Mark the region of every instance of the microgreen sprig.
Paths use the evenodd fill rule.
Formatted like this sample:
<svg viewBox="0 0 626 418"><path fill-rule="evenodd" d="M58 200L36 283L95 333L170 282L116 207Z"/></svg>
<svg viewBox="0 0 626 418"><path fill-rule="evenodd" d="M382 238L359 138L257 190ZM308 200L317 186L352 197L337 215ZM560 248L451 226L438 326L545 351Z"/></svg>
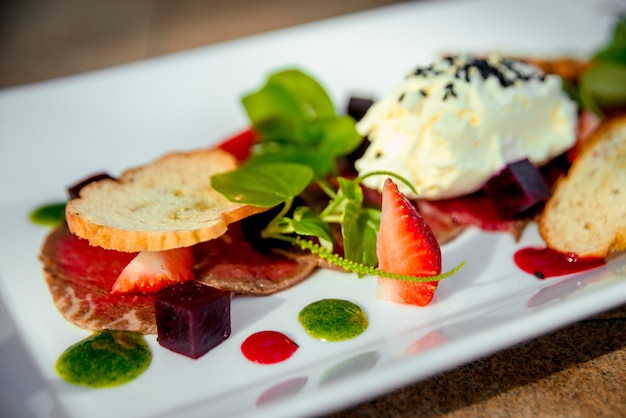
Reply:
<svg viewBox="0 0 626 418"><path fill-rule="evenodd" d="M398 274L385 271L372 267L366 266L344 258L309 240L304 239L301 237L295 237L289 241L302 249L307 250L332 264L340 267L348 271L356 273L360 276L370 275L391 278L397 280L416 282L426 282L439 281L449 277L455 274L467 263L464 260L451 270L445 273L439 275L422 277Z"/></svg>

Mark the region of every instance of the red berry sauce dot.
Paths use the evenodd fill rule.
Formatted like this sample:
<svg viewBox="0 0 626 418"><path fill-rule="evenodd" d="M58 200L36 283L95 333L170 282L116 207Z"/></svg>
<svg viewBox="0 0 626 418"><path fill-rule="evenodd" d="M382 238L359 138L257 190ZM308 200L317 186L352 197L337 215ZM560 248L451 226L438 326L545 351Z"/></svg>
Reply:
<svg viewBox="0 0 626 418"><path fill-rule="evenodd" d="M261 364L274 364L285 360L291 357L298 348L298 345L287 336L277 331L261 331L248 336L241 346L241 350L244 356L250 361Z"/></svg>

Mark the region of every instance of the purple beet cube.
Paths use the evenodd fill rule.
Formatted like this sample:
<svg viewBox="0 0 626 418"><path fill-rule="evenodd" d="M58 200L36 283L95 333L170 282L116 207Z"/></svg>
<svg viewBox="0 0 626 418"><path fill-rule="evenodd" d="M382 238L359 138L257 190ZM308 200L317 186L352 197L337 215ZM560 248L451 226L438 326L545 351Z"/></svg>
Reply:
<svg viewBox="0 0 626 418"><path fill-rule="evenodd" d="M155 299L155 311L157 327L158 341L160 345L174 352L196 359L200 357L229 337L231 333L231 327L230 308L231 296L230 292L216 289L193 280L180 283L161 293Z"/></svg>
<svg viewBox="0 0 626 418"><path fill-rule="evenodd" d="M519 161L509 164L495 176L490 179L485 185L484 190L487 196L493 201L500 216L504 219L511 219L531 215L533 210L541 206L550 196L551 192L543 177L537 168L527 159L524 159Z"/></svg>
<svg viewBox="0 0 626 418"><path fill-rule="evenodd" d="M347 108L347 112L349 116L353 117L357 121L361 120L366 113L373 104L375 100L368 98L350 97Z"/></svg>

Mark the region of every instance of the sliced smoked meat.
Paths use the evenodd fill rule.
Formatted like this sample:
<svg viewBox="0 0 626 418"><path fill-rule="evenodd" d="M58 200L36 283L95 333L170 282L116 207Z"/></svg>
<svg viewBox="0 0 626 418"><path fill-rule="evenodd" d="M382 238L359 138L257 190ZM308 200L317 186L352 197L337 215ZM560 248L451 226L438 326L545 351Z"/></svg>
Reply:
<svg viewBox="0 0 626 418"><path fill-rule="evenodd" d="M88 241L72 235L64 223L52 231L45 240L40 257L44 267L44 275L56 307L67 320L81 328L91 330L105 329L128 330L149 334L157 333L154 310L154 295L134 293L113 295L110 291L121 270L129 263L136 254L103 249L89 245ZM211 286L236 293L255 295L267 295L297 284L309 276L315 269L319 260L311 255L297 256L290 258L270 252L262 252L252 247L245 239L238 223L232 225L228 232L218 239L194 246L195 267L197 279Z"/></svg>

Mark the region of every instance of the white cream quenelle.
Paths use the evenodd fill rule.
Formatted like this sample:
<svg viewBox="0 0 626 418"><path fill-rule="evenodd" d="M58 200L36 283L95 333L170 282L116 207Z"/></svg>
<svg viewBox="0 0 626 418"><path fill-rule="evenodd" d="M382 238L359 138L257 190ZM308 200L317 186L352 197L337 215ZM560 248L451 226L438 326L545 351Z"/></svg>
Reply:
<svg viewBox="0 0 626 418"><path fill-rule="evenodd" d="M538 167L572 147L576 138L577 106L562 90L562 81L558 76L544 74L536 68L520 61L495 55L479 58L463 55L446 57L426 67L419 68L407 75L404 82L371 107L357 126L357 130L371 142L363 157L355 163L360 176L376 170L388 170L403 176L414 184L420 198L434 200L454 197L478 191L487 180L499 171L508 163L527 158ZM364 181L367 186L381 190L386 176L371 176ZM401 185L402 191L411 197L415 197L408 188Z"/></svg>

